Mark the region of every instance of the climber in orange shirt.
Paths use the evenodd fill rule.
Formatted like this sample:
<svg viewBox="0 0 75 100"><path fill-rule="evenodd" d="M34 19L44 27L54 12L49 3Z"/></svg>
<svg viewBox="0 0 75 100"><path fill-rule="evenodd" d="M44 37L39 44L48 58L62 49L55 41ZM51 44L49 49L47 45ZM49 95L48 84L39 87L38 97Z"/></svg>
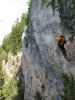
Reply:
<svg viewBox="0 0 75 100"><path fill-rule="evenodd" d="M66 49L64 48L64 44L66 44L66 41L64 36L62 35L56 37L56 41L58 46L62 52L62 54L65 56L63 57L67 59Z"/></svg>

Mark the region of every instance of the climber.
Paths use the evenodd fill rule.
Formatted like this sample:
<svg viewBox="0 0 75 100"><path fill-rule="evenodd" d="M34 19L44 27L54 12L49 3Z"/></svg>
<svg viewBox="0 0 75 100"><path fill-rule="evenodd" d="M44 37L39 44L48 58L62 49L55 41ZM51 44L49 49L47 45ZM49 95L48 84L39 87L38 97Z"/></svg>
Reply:
<svg viewBox="0 0 75 100"><path fill-rule="evenodd" d="M66 49L65 50L64 44L66 44L66 41L64 36L62 35L58 36L57 35L56 40L57 44L61 51L64 56L64 58L68 59L67 58Z"/></svg>

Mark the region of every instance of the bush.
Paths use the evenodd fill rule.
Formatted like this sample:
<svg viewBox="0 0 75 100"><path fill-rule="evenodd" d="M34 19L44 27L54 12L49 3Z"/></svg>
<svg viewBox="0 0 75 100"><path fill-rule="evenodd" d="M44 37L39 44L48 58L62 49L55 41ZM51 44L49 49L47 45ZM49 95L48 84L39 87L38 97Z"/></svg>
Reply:
<svg viewBox="0 0 75 100"><path fill-rule="evenodd" d="M67 74L63 74L62 77L64 85L64 95L62 96L62 100L75 100L75 80L72 74L71 73L69 77Z"/></svg>
<svg viewBox="0 0 75 100"><path fill-rule="evenodd" d="M5 99L6 100L13 100L13 97L17 95L17 81L14 79L5 79L5 82L3 86L2 91L3 96Z"/></svg>

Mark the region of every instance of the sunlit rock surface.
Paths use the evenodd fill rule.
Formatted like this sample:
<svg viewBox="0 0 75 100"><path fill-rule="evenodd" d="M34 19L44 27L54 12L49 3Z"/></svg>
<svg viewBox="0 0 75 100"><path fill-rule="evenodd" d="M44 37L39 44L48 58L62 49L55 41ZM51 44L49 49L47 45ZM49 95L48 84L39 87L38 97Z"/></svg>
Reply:
<svg viewBox="0 0 75 100"><path fill-rule="evenodd" d="M45 7L47 6L42 5L42 0L32 0L32 3L31 10L29 13L29 24L27 29L23 36L24 36L22 42L23 40L23 47L22 64L23 73L24 77L25 85L24 100L62 100L60 95L63 94L63 83L60 77L62 72L68 72L70 71L67 67L71 65L74 67L74 66L75 65L71 64L65 60L61 52L57 46L55 40L56 35L62 34L66 32L68 33L66 29L64 31L60 20L59 13L56 9L55 11L55 15L54 13L51 7L52 6ZM51 0L47 0L49 1ZM66 34L65 35L66 37Z"/></svg>
<svg viewBox="0 0 75 100"><path fill-rule="evenodd" d="M7 61L5 60L2 61L3 70L7 77L12 78L16 75L21 65L21 60L22 52L17 52L16 56L15 54L14 56L10 51L8 54Z"/></svg>

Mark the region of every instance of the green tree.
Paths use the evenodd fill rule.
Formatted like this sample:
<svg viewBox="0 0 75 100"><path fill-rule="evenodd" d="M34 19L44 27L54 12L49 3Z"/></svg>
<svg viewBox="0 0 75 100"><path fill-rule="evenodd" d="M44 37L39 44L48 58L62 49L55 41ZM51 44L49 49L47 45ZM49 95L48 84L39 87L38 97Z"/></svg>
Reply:
<svg viewBox="0 0 75 100"><path fill-rule="evenodd" d="M21 17L20 23L17 19L17 21L16 24L12 26L12 29L10 33L8 34L10 35L8 35L4 38L2 48L8 53L10 51L14 54L16 54L18 50L19 51L22 47L21 40L22 34L24 31L25 25L26 27L28 23L27 19L28 21L27 16L27 15L23 13Z"/></svg>

